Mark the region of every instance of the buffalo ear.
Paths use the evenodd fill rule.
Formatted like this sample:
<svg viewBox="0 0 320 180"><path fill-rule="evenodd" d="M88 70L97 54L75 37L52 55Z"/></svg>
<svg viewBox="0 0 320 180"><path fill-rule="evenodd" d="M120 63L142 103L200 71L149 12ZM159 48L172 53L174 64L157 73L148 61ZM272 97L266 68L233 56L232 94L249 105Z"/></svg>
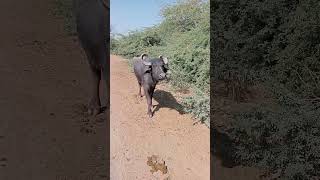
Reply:
<svg viewBox="0 0 320 180"><path fill-rule="evenodd" d="M158 57L161 59L163 59L163 56L161 55Z"/></svg>
<svg viewBox="0 0 320 180"><path fill-rule="evenodd" d="M148 54L144 53L142 54L141 54L140 58L143 60L147 58L148 58Z"/></svg>

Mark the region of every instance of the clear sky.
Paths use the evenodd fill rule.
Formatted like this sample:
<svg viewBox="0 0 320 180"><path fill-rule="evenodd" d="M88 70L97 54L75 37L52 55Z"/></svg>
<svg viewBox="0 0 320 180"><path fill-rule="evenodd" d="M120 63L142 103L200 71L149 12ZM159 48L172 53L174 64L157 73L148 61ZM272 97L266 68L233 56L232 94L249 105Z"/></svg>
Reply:
<svg viewBox="0 0 320 180"><path fill-rule="evenodd" d="M138 30L145 27L150 27L161 22L162 16L161 18L160 12L161 8L168 4L172 4L176 2L176 0L110 0L110 7L111 29L113 33L118 33L125 34L131 30Z"/></svg>

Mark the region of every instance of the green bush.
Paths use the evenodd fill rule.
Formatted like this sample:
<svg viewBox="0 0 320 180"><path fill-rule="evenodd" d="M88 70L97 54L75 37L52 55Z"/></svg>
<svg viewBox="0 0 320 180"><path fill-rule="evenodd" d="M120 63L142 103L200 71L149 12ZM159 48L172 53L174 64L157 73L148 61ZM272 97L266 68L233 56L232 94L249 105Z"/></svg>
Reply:
<svg viewBox="0 0 320 180"><path fill-rule="evenodd" d="M65 24L65 28L66 32L70 35L74 35L76 32L75 17L73 13L73 1L71 0L54 0L54 5L53 12L52 12L55 16L64 18Z"/></svg>
<svg viewBox="0 0 320 180"><path fill-rule="evenodd" d="M267 108L264 104L248 111L235 114L233 123L234 129L231 130L231 137L236 140L238 145L237 149L236 158L241 164L258 166L263 169L267 169L272 173L278 172L281 179L311 179L317 176L320 176L319 162L320 154L320 141L319 137L320 133L320 124L319 120L320 116L320 110L314 111L311 106L307 105L295 107L296 108L289 107Z"/></svg>
<svg viewBox="0 0 320 180"><path fill-rule="evenodd" d="M200 91L195 91L194 95L192 96L186 97L182 102L185 107L185 110L186 112L194 114L195 118L199 119L200 121L204 123L209 127L210 127L210 120L209 122L207 118L210 116L210 98L208 95L204 94Z"/></svg>
<svg viewBox="0 0 320 180"><path fill-rule="evenodd" d="M319 59L320 47L320 3L315 0L298 1L276 0L263 1L257 0L234 0L228 1L214 0L211 14L212 32L211 39L213 43L212 54L213 83L212 88L219 82L240 86L237 91L247 91L254 85L262 87L269 95L258 102L247 97L239 103L244 106L249 104L257 108L248 108L232 112L230 116L232 124L229 131L231 137L235 142L238 150L235 156L240 163L247 165L259 166L273 174L279 173L279 179L310 179L320 176L319 171L320 164L319 151L320 126L319 122L320 112L320 63ZM221 109L227 110L230 104ZM215 94L215 96L222 96L222 94Z"/></svg>

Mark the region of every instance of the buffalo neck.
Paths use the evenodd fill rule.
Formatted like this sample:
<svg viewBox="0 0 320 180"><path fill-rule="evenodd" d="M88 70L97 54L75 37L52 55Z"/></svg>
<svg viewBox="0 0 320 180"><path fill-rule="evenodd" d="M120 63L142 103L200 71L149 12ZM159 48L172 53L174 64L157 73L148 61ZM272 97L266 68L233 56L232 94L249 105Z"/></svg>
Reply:
<svg viewBox="0 0 320 180"><path fill-rule="evenodd" d="M149 73L151 74L151 77L154 83L154 87L159 81L155 78L153 76L153 72Z"/></svg>
<svg viewBox="0 0 320 180"><path fill-rule="evenodd" d="M152 72L151 72L144 74L144 77L148 80L148 84L152 86L153 87L155 87L157 85L158 81L153 77Z"/></svg>

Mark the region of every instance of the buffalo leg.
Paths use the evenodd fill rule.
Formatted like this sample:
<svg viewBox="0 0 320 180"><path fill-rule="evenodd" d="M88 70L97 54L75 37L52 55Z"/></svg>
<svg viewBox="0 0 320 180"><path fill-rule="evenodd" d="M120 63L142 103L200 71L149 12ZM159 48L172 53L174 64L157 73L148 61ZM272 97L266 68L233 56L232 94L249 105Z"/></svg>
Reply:
<svg viewBox="0 0 320 180"><path fill-rule="evenodd" d="M109 44L110 40L108 36L105 38L107 39L107 43L105 44L104 45L101 51L101 58L100 62L104 62L102 64L103 67L102 72L103 77L105 81L106 87L106 106L108 110L110 107L110 50L107 44ZM109 24L110 23L106 23L106 30L110 29ZM105 32L106 34L108 33L106 32Z"/></svg>
<svg viewBox="0 0 320 180"><path fill-rule="evenodd" d="M152 106L152 97L150 91L150 87L146 86L144 86L144 91L147 101L147 113L151 119L152 115L153 116L151 108Z"/></svg>
<svg viewBox="0 0 320 180"><path fill-rule="evenodd" d="M99 94L99 86L101 78L101 71L96 69L97 68L91 67L92 81L92 94L91 99L89 103L88 112L89 115L96 115L100 113L100 109L101 105Z"/></svg>
<svg viewBox="0 0 320 180"><path fill-rule="evenodd" d="M109 51L108 47L104 46L103 45L100 49L99 54L99 61L101 65L101 76L103 76L103 80L105 81L106 93L105 91L106 103L106 108L109 109L110 107L110 93L109 95L110 89L110 71L109 56L110 58ZM104 88L99 88L102 89Z"/></svg>
<svg viewBox="0 0 320 180"><path fill-rule="evenodd" d="M151 106L152 108L152 98L149 93L146 93L147 103L148 107L148 111L147 113L151 119L152 115L153 117Z"/></svg>
<svg viewBox="0 0 320 180"><path fill-rule="evenodd" d="M151 110L152 106L153 108L152 101L152 100L154 92L155 87L150 87L149 93L147 94L150 94L150 101L149 108L151 112L152 117L153 116L153 112Z"/></svg>
<svg viewBox="0 0 320 180"><path fill-rule="evenodd" d="M109 95L110 90L110 86L109 79L110 75L108 73L107 66L109 65L106 65L102 70L102 74L105 81L106 86L106 90L105 94L106 93L105 95L107 99L106 102L106 108L109 109L110 107L110 93Z"/></svg>
<svg viewBox="0 0 320 180"><path fill-rule="evenodd" d="M143 96L141 92L141 83L138 83L139 87L139 94L137 94L141 97L143 97Z"/></svg>

